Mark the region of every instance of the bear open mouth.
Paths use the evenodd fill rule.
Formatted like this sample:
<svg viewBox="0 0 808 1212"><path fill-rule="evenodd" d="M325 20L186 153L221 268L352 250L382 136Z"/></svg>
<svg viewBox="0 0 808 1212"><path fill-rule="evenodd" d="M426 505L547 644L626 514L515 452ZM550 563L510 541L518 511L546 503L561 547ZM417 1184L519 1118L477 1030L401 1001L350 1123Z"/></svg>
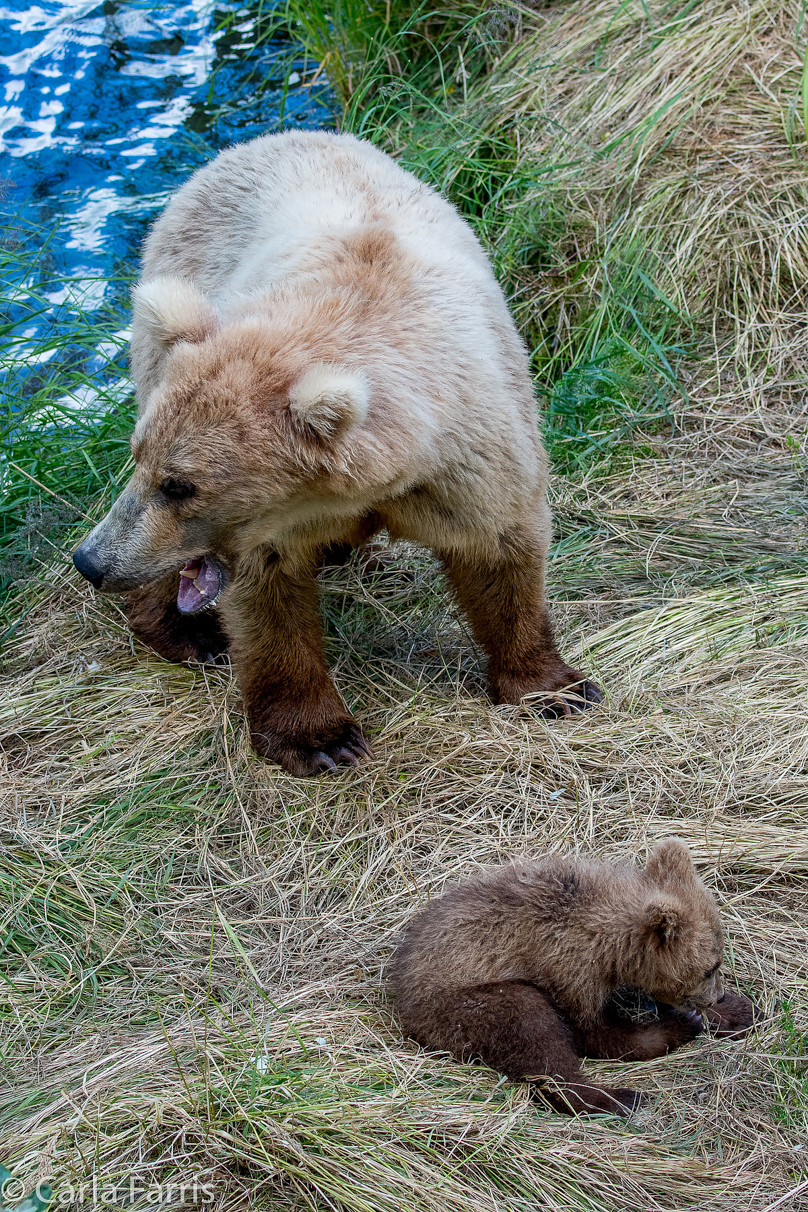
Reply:
<svg viewBox="0 0 808 1212"><path fill-rule="evenodd" d="M216 602L222 587L223 580L221 570L211 555L204 555L198 558L187 561L180 571L180 580L177 598L177 605L180 612L188 614L212 607Z"/></svg>

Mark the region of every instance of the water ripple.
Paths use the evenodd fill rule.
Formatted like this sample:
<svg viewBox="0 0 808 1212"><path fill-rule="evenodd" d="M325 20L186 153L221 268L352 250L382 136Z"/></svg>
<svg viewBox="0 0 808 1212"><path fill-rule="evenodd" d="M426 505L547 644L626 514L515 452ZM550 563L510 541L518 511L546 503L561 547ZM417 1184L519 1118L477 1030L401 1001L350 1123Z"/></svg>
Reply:
<svg viewBox="0 0 808 1212"><path fill-rule="evenodd" d="M150 220L181 181L225 145L284 127L316 127L333 124L333 113L327 88L306 88L306 64L296 59L289 44L270 37L268 5L211 4L208 0L175 0L171 2L56 0L31 6L21 0L0 7L0 99L0 189L2 210L48 236L46 253L38 262L43 277L52 279L49 298L62 300L60 280L77 277L95 279L98 288L86 296L97 303L132 275L138 249Z"/></svg>

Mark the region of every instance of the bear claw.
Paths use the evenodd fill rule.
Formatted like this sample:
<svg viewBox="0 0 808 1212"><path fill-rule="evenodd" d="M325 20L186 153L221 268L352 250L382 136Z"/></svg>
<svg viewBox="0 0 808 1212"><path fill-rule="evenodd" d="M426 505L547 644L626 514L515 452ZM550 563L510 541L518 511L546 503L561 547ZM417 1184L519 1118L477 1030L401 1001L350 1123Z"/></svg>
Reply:
<svg viewBox="0 0 808 1212"><path fill-rule="evenodd" d="M582 681L537 698L537 713L541 718L554 719L581 713L601 703L604 698L604 693L596 684L588 680Z"/></svg>
<svg viewBox="0 0 808 1212"><path fill-rule="evenodd" d="M337 773L340 767L356 767L362 760L372 758L373 752L357 723L351 721L344 725L336 737L327 741L308 742L290 737L274 737L270 734L253 732L252 741L256 750L263 755L278 762L286 772L299 777Z"/></svg>

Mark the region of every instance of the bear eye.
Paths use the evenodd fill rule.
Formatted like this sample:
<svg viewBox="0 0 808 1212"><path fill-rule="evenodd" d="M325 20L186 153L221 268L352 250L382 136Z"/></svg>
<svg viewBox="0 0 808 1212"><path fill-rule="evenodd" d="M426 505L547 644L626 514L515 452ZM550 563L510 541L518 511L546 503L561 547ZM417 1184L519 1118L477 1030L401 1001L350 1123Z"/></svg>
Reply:
<svg viewBox="0 0 808 1212"><path fill-rule="evenodd" d="M705 980L709 979L710 977L714 975L720 966L720 961L711 968L705 972L702 979Z"/></svg>
<svg viewBox="0 0 808 1212"><path fill-rule="evenodd" d="M171 477L167 477L161 482L160 489L164 496L173 501L179 501L187 499L196 494L196 486L188 481Z"/></svg>

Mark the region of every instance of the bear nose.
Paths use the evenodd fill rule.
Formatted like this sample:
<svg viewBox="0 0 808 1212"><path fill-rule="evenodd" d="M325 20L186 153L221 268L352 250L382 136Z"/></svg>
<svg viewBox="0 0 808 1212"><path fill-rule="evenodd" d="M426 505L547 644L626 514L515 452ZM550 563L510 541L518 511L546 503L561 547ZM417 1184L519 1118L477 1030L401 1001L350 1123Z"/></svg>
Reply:
<svg viewBox="0 0 808 1212"><path fill-rule="evenodd" d="M722 1003L725 999L726 995L725 991L717 1000L718 1004Z"/></svg>
<svg viewBox="0 0 808 1212"><path fill-rule="evenodd" d="M76 568L82 576L92 584L96 589L100 588L103 581L104 574L94 560L87 552L83 543L73 554L73 561Z"/></svg>

